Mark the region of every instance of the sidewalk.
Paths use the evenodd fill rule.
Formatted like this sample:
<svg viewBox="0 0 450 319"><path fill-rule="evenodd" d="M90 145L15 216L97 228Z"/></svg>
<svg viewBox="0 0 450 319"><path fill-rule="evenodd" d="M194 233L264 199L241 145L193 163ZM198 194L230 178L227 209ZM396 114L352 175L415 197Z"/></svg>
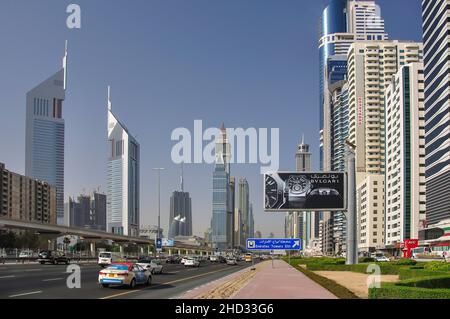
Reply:
<svg viewBox="0 0 450 319"><path fill-rule="evenodd" d="M232 297L232 299L338 299L332 293L310 279L302 273L283 261L279 260L274 260L274 266L272 269L272 262L265 263L261 270L257 272L255 276L251 281Z"/></svg>

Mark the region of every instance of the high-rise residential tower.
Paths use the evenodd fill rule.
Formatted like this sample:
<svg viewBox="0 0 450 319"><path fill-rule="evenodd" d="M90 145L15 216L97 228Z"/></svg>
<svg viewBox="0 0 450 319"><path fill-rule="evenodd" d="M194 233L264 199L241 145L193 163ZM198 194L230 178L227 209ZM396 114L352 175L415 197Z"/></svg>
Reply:
<svg viewBox="0 0 450 319"><path fill-rule="evenodd" d="M184 178L183 165L181 168L180 186L180 190L173 192L170 201L169 231L169 237L173 238L177 236L192 236L192 204L189 192L184 192Z"/></svg>
<svg viewBox="0 0 450 319"><path fill-rule="evenodd" d="M401 67L388 87L386 94L386 180L385 185L386 189L385 206L385 243L387 248L395 249L398 244L402 243L407 239L419 239L419 227L425 218L426 209L425 166L425 137L424 84L423 63L412 63Z"/></svg>
<svg viewBox="0 0 450 319"><path fill-rule="evenodd" d="M77 200L73 199L69 196L69 200L65 205L65 216L66 220L65 225L71 227L87 228L95 230L106 231L106 205L107 207L106 195L94 191L92 195L80 195Z"/></svg>
<svg viewBox="0 0 450 319"><path fill-rule="evenodd" d="M425 129L426 151L426 176L427 224L436 224L443 220L450 218L450 199L448 195L450 191L450 114L449 110L450 104L450 39L448 35L450 31L450 0L422 0L424 59L425 89Z"/></svg>
<svg viewBox="0 0 450 319"><path fill-rule="evenodd" d="M420 62L422 58L422 44L408 41L369 41L365 42L355 42L349 50L348 59L349 141L357 146L355 158L356 163L357 209L359 225L360 241L359 247L362 251L371 252L383 246L385 237L384 231L385 227L385 200L385 154L386 144L385 103L387 86L393 81L395 75L401 67L413 62Z"/></svg>
<svg viewBox="0 0 450 319"><path fill-rule="evenodd" d="M225 127L223 123L220 129L220 135L216 142L215 153L215 165L213 175L213 190L212 213L211 228L212 232L211 239L213 248L218 249L227 249L229 242L228 236L230 232L228 231L229 221L229 217L228 215L231 210L230 206L230 162L231 154L230 145L228 141Z"/></svg>
<svg viewBox="0 0 450 319"><path fill-rule="evenodd" d="M110 89L108 86L108 137L109 147L108 170L107 209L107 231L117 234L139 237L140 205L140 146L136 139L132 136L128 130L118 119L112 110L111 95Z"/></svg>
<svg viewBox="0 0 450 319"><path fill-rule="evenodd" d="M64 100L67 87L67 41L61 69L49 78L39 84L26 94L26 148L25 152L26 162L25 172L26 176L39 180L44 181L56 187L57 217L58 224L64 224L64 162L65 140L65 123L62 113Z"/></svg>

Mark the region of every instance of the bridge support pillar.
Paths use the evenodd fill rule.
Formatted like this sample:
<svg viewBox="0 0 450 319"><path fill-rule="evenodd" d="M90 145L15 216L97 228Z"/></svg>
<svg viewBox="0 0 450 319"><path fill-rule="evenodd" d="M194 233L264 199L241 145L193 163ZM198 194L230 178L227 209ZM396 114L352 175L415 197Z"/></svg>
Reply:
<svg viewBox="0 0 450 319"><path fill-rule="evenodd" d="M168 252L169 256L172 256L172 249L169 249Z"/></svg>
<svg viewBox="0 0 450 319"><path fill-rule="evenodd" d="M144 247L142 246L140 246L140 254L143 255L144 253ZM139 256L138 255L138 257L139 257Z"/></svg>
<svg viewBox="0 0 450 319"><path fill-rule="evenodd" d="M181 254L181 250L179 248L178 250L178 254L180 257Z"/></svg>
<svg viewBox="0 0 450 319"><path fill-rule="evenodd" d="M95 242L91 242L90 245L90 253L91 257L95 257L96 255L96 253Z"/></svg>
<svg viewBox="0 0 450 319"><path fill-rule="evenodd" d="M119 244L119 249L121 257L123 257L124 252L124 248L122 244Z"/></svg>

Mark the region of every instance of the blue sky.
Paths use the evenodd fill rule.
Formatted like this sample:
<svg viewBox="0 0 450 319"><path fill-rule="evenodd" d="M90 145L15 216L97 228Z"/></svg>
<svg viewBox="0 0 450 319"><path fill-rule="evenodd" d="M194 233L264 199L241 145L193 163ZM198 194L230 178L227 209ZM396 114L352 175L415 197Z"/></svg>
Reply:
<svg viewBox="0 0 450 319"><path fill-rule="evenodd" d="M201 119L205 127L218 127L222 121L229 127L280 128L280 168L287 171L295 168L294 154L302 133L312 148L314 168L318 168L318 60L317 39L319 18L328 0L136 0L132 1L80 0L65 1L57 0L28 1L18 0L0 0L0 160L12 171L24 173L25 135L25 93L60 68L65 39L69 39L69 85L63 113L66 123L66 172L65 176L66 198L99 188L106 192L107 131L106 124L106 86L112 85L113 111L137 138L141 145L141 218L143 224L157 224L157 178L151 167L166 167L162 184L162 226L167 228L170 193L178 188L179 168L171 162L170 154L173 143L170 138L172 130L178 127L193 129L194 120ZM378 0L391 39L421 41L420 0ZM211 214L212 165L185 165L185 187L193 199L194 232L200 236L209 227ZM256 222L255 228L267 235L272 232L279 236L283 235L284 214L269 214L262 211L262 179L257 165L233 165L232 176L246 177L249 181ZM66 6L71 3L80 4L82 11L82 30L69 30L66 26Z"/></svg>

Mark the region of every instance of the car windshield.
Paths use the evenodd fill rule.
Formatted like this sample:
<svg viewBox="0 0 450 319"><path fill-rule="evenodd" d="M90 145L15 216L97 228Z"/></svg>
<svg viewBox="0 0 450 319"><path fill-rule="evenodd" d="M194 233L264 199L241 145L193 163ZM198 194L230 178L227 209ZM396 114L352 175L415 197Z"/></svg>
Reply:
<svg viewBox="0 0 450 319"><path fill-rule="evenodd" d="M100 252L99 257L104 258L111 258L111 254L109 253L101 253Z"/></svg>
<svg viewBox="0 0 450 319"><path fill-rule="evenodd" d="M153 261L146 259L141 259L137 261L139 262L137 263L141 263L148 264L152 262Z"/></svg>

